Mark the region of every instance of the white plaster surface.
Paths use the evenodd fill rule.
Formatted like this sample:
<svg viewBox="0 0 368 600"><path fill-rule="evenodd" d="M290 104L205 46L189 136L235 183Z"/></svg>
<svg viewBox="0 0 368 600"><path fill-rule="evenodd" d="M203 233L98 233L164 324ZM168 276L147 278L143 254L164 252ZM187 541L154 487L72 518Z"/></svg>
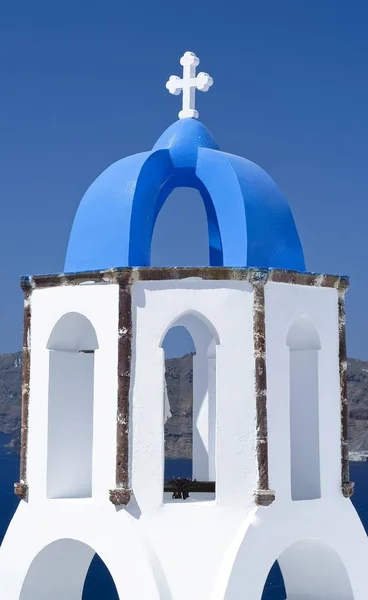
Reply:
<svg viewBox="0 0 368 600"><path fill-rule="evenodd" d="M320 477L319 428L319 404L320 400L318 380L319 376L319 358L318 354L321 346L317 331L312 321L303 314L293 322L287 336L287 342L290 352L289 366L290 372L290 429L291 477L291 495L293 500L306 500L320 497L321 489Z"/></svg>
<svg viewBox="0 0 368 600"><path fill-rule="evenodd" d="M260 600L270 567L279 558L290 600L366 600L368 585L366 570L368 551L365 531L350 501L342 497L340 483L340 416L337 299L337 290L270 283L266 284L266 324L270 487L276 491L276 500L270 507L256 507L252 496L256 485L254 374L252 319L252 287L244 282L190 280L136 283L133 287L133 325L134 341L131 404L131 473L134 498L127 509L117 510L108 500L108 490L114 486L116 425L118 294L117 285L89 285L34 291L32 301L30 426L29 437L29 500L21 502L0 549L0 600L81 600L81 586L94 551L98 553L109 569L122 600ZM168 328L185 321L195 342L213 339L207 359L216 362L215 462L216 472L216 496L195 494L187 501L165 501L163 490L164 357L161 345ZM82 313L92 324L98 341L94 362L92 492L91 498L47 499L47 460L49 337L57 321L68 312ZM318 408L321 499L292 501L291 491L290 392L290 349L287 337L294 323L300 318L312 321L318 336ZM199 431L210 447L212 443L202 425Z"/></svg>
<svg viewBox="0 0 368 600"><path fill-rule="evenodd" d="M67 497L90 497L92 493L93 415L94 359L94 354L69 352L50 351L49 373L48 436L47 491L48 498Z"/></svg>

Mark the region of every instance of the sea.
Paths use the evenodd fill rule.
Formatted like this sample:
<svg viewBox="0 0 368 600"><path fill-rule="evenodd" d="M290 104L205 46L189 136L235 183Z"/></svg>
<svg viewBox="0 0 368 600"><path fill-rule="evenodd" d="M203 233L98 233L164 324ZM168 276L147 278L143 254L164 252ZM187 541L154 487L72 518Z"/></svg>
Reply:
<svg viewBox="0 0 368 600"><path fill-rule="evenodd" d="M9 523L16 509L18 501L13 492L13 483L18 480L19 472L19 457L8 453L4 447L10 440L10 436L0 433L0 544L4 536ZM115 586L108 570L97 554L91 563L85 582L82 600L119 600ZM353 498L353 502L360 516L367 533L368 531L368 462L352 462L350 466L351 480L355 482L355 492ZM282 576L276 562L269 574L263 593L262 600L285 600L286 596ZM175 476L190 477L191 471L191 460L172 460L165 463L165 480L169 479Z"/></svg>

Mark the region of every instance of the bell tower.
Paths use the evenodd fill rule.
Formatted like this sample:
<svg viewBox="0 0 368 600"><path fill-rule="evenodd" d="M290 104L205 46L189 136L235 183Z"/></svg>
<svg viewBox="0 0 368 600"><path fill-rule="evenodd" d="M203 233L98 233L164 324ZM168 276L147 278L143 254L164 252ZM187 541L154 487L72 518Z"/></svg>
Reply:
<svg viewBox="0 0 368 600"><path fill-rule="evenodd" d="M133 600L261 600L265 582L273 562L278 559L289 599L365 600L368 581L366 576L367 538L350 499L354 487L349 478L347 422L345 322L344 297L349 283L346 277L306 272L302 247L290 207L273 181L261 168L245 158L223 152L197 116L194 90L207 91L214 81L207 73L195 73L200 60L190 51L182 56L183 78L171 76L166 85L171 94L184 93L180 118L163 133L151 150L116 161L94 181L82 199L72 226L63 273L22 277L22 287L25 295L22 406L22 438L20 480L14 487L20 503L0 550L0 596L8 600L81 600L85 578L94 553L98 553L111 573L119 598ZM164 338L173 326L186 327L197 349L193 361L193 473L183 496L164 482L164 426L171 413L165 385ZM180 267L151 265L151 243L156 220L170 193L178 187L195 188L201 195L207 220L209 266ZM173 548L173 535L181 541Z"/></svg>

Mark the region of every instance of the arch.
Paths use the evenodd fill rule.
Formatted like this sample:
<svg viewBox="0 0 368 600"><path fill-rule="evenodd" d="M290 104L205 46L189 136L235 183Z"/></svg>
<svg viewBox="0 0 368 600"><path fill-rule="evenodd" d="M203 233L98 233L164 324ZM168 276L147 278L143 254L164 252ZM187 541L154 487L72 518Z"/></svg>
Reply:
<svg viewBox="0 0 368 600"><path fill-rule="evenodd" d="M203 482L216 481L216 347L220 342L217 332L209 321L200 313L196 311L186 311L175 318L167 327L161 338L160 345L164 349L166 336L176 328L185 328L191 337L195 350L193 354L185 356L181 360L184 369L188 370L190 361L192 364L192 378L191 382L187 379L186 385L191 384L191 391L187 390L186 397L192 396L192 405L185 408L192 411L192 478ZM174 420L180 409L175 406L170 406L169 416ZM166 361L167 367L175 368L176 363L171 366L170 361Z"/></svg>
<svg viewBox="0 0 368 600"><path fill-rule="evenodd" d="M289 329L286 340L289 349L290 387L290 450L291 496L293 500L308 500L321 498L319 424L319 414L318 353L321 348L321 341L317 330L313 322L308 315L303 314L296 318Z"/></svg>
<svg viewBox="0 0 368 600"><path fill-rule="evenodd" d="M94 577L93 568L93 558L98 556L89 545L71 538L64 538L51 543L41 550L32 562L25 578L20 595L20 600L66 600L86 600L92 597L88 594L84 593L86 578ZM100 583L103 576L106 583L106 592L102 596L108 600L118 600L119 597L110 572L101 574L101 566L106 566L100 558ZM89 573L90 566L92 567Z"/></svg>
<svg viewBox="0 0 368 600"><path fill-rule="evenodd" d="M250 161L221 151L204 125L193 119L183 119L173 124L160 138L152 151L128 157L113 164L100 175L87 191L78 208L70 236L65 265L65 272L104 269L127 266L149 266L152 234L157 216L165 200L173 189L184 186L197 189L202 196L206 209L208 225L210 266L278 268L305 271L303 251L290 207L272 179L259 167Z"/></svg>
<svg viewBox="0 0 368 600"><path fill-rule="evenodd" d="M283 583L279 580L278 593L274 591L278 581L274 581L273 591L270 585L271 581L267 580L261 600L283 600L285 597L283 592L285 588L287 599L331 600L355 600L349 577L343 562L338 553L329 545L318 539L303 539L293 543L281 553L277 561L281 571ZM272 571L277 572L274 564Z"/></svg>
<svg viewBox="0 0 368 600"><path fill-rule="evenodd" d="M223 266L223 254L220 229L213 200L206 187L197 176L192 164L189 168L178 168L172 164L169 150L161 149L155 151L148 157L141 170L137 179L131 209L131 221L129 231L129 245L128 265L133 266L149 266L151 262L151 254L152 238L157 219L163 207L173 191L179 188L190 188L199 192L203 201L207 218L209 262L210 266Z"/></svg>
<svg viewBox="0 0 368 600"><path fill-rule="evenodd" d="M313 321L308 315L302 314L294 320L287 334L287 345L292 350L317 350L321 349L321 341L316 327Z"/></svg>
<svg viewBox="0 0 368 600"><path fill-rule="evenodd" d="M96 333L94 328L90 321L82 314L75 312L70 312L63 315L58 321L51 332L47 345L47 349L51 350L68 352L89 351L98 349L98 342Z"/></svg>
<svg viewBox="0 0 368 600"><path fill-rule="evenodd" d="M205 342L214 340L216 346L221 344L219 335L216 329L210 320L202 313L194 309L190 309L182 312L177 315L168 323L161 336L159 346L162 347L165 338L169 330L177 326L182 326L187 329L193 339L195 345L199 344L201 340L205 340Z"/></svg>
<svg viewBox="0 0 368 600"><path fill-rule="evenodd" d="M94 353L98 348L98 341L94 327L84 315L74 312L70 312L61 317L52 330L47 345L49 352L48 428L47 459L47 498L62 498L91 497L92 493L93 408L94 400Z"/></svg>

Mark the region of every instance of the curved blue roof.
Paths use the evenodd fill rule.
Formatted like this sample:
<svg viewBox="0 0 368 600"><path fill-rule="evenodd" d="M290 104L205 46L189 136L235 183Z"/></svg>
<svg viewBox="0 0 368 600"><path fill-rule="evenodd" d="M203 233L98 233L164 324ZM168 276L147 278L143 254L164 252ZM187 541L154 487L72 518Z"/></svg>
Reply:
<svg viewBox="0 0 368 600"><path fill-rule="evenodd" d="M194 187L201 193L207 214L209 238L210 266L279 268L305 271L305 266L302 247L289 205L271 178L257 165L246 159L220 151L212 136L202 123L194 119L182 119L170 126L159 139L152 150L122 159L108 167L93 183L84 195L77 211L70 235L65 265L65 272L96 270L128 266L149 266L153 229L160 210L173 189L179 187Z"/></svg>

